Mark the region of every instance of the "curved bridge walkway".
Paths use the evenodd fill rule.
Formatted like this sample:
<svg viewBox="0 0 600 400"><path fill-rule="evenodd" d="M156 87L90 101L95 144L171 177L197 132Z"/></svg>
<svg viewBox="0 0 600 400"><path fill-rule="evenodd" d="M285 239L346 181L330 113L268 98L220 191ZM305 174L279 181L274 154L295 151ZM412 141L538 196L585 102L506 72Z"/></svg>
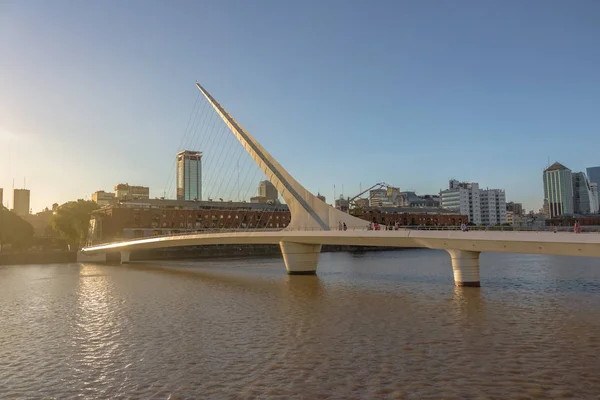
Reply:
<svg viewBox="0 0 600 400"><path fill-rule="evenodd" d="M288 274L315 274L322 245L338 245L416 247L445 250L450 254L456 286L480 286L479 257L480 252L500 252L600 257L600 234L576 234L569 232L474 231L404 229L389 231L371 231L365 229L369 222L351 216L326 204L303 187L249 134L245 131L203 87L196 83L198 88L283 197L291 212L291 222L286 229L279 231L256 231L201 233L147 238L90 246L81 250L78 255L79 262L106 262L106 252L120 252L123 264L129 262L131 251L158 248L216 244L280 244ZM338 231L339 222L345 222L348 231Z"/></svg>

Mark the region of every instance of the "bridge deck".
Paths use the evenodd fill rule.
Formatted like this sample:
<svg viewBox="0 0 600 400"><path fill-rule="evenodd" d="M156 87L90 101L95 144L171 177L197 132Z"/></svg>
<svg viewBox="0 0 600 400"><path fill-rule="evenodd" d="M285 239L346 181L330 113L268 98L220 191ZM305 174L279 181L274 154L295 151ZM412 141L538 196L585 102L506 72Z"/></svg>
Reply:
<svg viewBox="0 0 600 400"><path fill-rule="evenodd" d="M482 252L501 252L535 254L582 256L600 257L600 234L587 234L538 232L432 231L409 230L387 231L285 231L251 232L207 233L147 238L106 244L84 248L83 253L94 254L115 251L132 251L146 249L203 245L228 244L277 244L281 241L308 244L407 247L477 251Z"/></svg>

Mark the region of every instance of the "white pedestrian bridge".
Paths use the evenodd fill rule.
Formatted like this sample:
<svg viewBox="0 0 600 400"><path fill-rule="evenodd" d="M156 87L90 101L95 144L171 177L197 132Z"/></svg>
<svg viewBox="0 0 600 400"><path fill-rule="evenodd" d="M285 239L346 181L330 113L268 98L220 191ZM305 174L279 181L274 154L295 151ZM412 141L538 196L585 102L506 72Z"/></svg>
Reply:
<svg viewBox="0 0 600 400"><path fill-rule="evenodd" d="M471 230L467 232L455 230L411 229L403 228L398 230L382 230L378 231L359 229L343 231L335 230L324 231L319 230L244 231L204 233L194 233L146 238L98 245L84 248L80 255L80 261L105 261L107 252L120 252L123 264L129 262L131 251L172 247L223 244L280 244L286 268L289 274L316 274L321 245L380 246L439 249L445 250L450 253L456 286L480 286L479 257L481 252L498 252L555 255L600 257L600 233L586 233L576 234L572 232Z"/></svg>
<svg viewBox="0 0 600 400"><path fill-rule="evenodd" d="M288 205L291 213L291 222L285 229L277 231L264 230L258 231L245 230L229 232L191 233L180 235L147 238L89 246L81 250L78 255L78 261L97 262L106 261L106 252L120 252L123 264L129 262L131 251L159 248L223 244L279 244L288 274L316 274L321 245L379 246L443 249L450 253L456 286L480 286L479 258L480 252L500 252L576 256L600 257L600 234L590 233L520 231L460 230L425 230L404 228L396 230L366 230L368 222L345 213L330 206L312 194L291 176L249 133L244 130L204 88L197 83L198 88L272 183ZM337 229L342 223L349 227L344 232Z"/></svg>

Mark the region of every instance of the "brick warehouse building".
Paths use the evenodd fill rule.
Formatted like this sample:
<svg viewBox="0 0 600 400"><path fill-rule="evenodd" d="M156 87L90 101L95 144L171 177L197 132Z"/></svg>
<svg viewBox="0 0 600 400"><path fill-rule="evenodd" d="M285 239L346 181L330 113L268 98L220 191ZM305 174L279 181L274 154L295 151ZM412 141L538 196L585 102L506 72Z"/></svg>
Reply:
<svg viewBox="0 0 600 400"><path fill-rule="evenodd" d="M376 207L362 210L353 215L370 222L388 226L397 223L403 226L458 226L468 223L468 216L456 214L448 210L437 208L392 207Z"/></svg>
<svg viewBox="0 0 600 400"><path fill-rule="evenodd" d="M176 200L160 200L156 199L127 202L122 202L116 205L107 206L93 212L90 221L90 235L93 242L99 242L123 238L130 238L143 237L167 234L175 234L188 231L199 231L211 229L259 229L270 228L274 229L286 227L290 221L290 213L287 205L277 204L233 202L194 201Z"/></svg>
<svg viewBox="0 0 600 400"><path fill-rule="evenodd" d="M92 242L97 243L124 238L134 238L215 229L284 229L289 223L292 217L286 204L262 203L194 201L153 199L155 200L139 200L106 206L93 212L90 221L90 238ZM456 226L467 222L467 217L452 213L439 209L420 209L416 213L414 208L406 210L400 207L386 207L377 209L371 209L358 216L366 221L365 226L370 222L391 225L397 222L401 225Z"/></svg>

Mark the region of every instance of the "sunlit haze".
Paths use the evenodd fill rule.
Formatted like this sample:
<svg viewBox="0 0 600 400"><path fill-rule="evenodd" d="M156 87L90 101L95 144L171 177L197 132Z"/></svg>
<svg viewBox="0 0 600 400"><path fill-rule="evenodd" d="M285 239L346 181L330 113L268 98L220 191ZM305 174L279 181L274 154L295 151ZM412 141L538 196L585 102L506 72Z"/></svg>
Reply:
<svg viewBox="0 0 600 400"><path fill-rule="evenodd" d="M97 190L111 190L117 182L149 186L152 198L163 194L198 91L194 84L197 79L309 190L324 193L331 202L334 192L349 195L380 181L428 195L447 187L449 178L479 182L482 187L506 189L507 201L523 202L526 209L540 209L543 199L542 170L549 162L559 161L576 172L600 164L599 112L600 96L600 1L565 1L355 2L339 1L313 2L251 1L205 2L105 1L101 2L0 0L0 187L4 189L4 203L12 202L11 187L31 188L31 206L34 212L57 203L89 197Z"/></svg>

